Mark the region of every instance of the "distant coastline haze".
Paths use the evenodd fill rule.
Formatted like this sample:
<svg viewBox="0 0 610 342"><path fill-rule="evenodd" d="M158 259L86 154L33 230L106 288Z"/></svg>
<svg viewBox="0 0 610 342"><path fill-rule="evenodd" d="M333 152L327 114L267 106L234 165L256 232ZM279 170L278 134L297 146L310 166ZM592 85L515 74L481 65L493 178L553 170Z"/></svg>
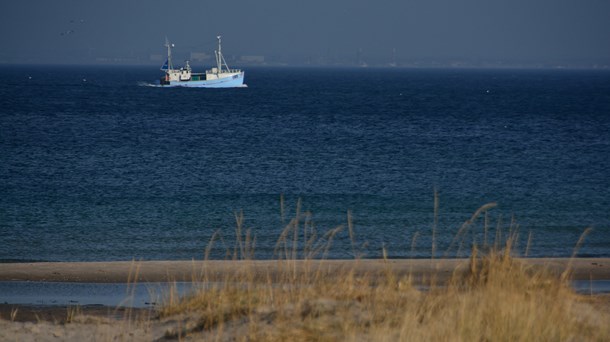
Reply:
<svg viewBox="0 0 610 342"><path fill-rule="evenodd" d="M149 0L118 1L34 0L5 1L0 6L2 35L1 39L0 64L97 64L104 63L157 65L164 54L163 44L166 36L176 45L176 57L180 60L199 58L196 62L207 63L206 56L213 56L216 35L223 34L225 54L232 60L244 64L283 65L373 66L551 66L608 68L610 64L610 2L601 0L482 1L418 0L411 1L385 0L377 2L360 0L310 1L279 0L247 1L230 0L221 2L187 0L176 2Z"/></svg>

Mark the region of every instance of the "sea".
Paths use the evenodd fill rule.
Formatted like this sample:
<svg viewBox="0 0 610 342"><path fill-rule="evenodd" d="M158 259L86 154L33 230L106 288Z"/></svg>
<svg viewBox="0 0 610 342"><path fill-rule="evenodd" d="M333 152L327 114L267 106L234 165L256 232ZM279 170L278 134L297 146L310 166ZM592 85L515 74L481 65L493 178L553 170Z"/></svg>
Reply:
<svg viewBox="0 0 610 342"><path fill-rule="evenodd" d="M512 253L530 257L610 257L610 70L331 68L246 67L244 88L227 89L160 88L152 85L162 75L156 66L0 66L0 90L0 262L223 259L250 257L264 260L286 256L326 258L401 258L464 257L475 244L480 252L511 242Z"/></svg>

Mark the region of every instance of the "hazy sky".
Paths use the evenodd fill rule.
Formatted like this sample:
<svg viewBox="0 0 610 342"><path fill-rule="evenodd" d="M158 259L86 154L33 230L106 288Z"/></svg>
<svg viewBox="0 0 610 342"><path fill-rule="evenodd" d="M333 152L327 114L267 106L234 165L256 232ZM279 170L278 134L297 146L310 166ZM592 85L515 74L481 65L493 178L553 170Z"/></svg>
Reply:
<svg viewBox="0 0 610 342"><path fill-rule="evenodd" d="M165 35L177 45L177 52L194 50L213 51L214 36L222 33L225 54L278 56L287 58L293 56L355 56L360 47L364 58L389 58L394 47L398 59L433 59L522 60L544 62L560 60L582 60L610 64L610 0L342 0L225 0L221 1L193 0L160 1L156 0L1 0L0 5L2 35L0 39L0 61L43 60L54 62L59 60L74 61L94 56L129 56L162 53Z"/></svg>

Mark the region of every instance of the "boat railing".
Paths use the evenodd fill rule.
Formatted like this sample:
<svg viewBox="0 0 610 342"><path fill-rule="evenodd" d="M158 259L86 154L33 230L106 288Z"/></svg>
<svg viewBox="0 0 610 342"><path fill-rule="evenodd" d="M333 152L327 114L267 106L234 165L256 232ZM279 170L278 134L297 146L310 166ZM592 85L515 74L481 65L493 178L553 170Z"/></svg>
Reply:
<svg viewBox="0 0 610 342"><path fill-rule="evenodd" d="M224 69L219 73L240 73L241 71L241 69ZM212 70L214 69L209 69L211 70L206 70L206 73L217 73Z"/></svg>

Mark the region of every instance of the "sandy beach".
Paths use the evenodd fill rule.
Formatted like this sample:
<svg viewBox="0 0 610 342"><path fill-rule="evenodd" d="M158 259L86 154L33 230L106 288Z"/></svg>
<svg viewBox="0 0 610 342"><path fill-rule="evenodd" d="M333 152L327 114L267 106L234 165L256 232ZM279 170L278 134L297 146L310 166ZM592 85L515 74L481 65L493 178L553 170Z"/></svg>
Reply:
<svg viewBox="0 0 610 342"><path fill-rule="evenodd" d="M373 275L390 270L398 275L411 275L416 283L434 276L440 281L445 280L455 272L465 272L468 268L468 259L420 259L370 260L324 260L279 262L271 260L247 261L127 261L105 262L60 262L38 263L10 263L0 264L0 281L84 282L105 283L191 281L205 279L212 281L222 280L242 269L247 269L262 277L275 274L282 267L295 267L301 271L310 270L322 271L330 275L339 274L341 270L352 269L357 273ZM519 260L533 267L544 267L558 275L570 267L573 280L610 280L610 258L523 258Z"/></svg>

